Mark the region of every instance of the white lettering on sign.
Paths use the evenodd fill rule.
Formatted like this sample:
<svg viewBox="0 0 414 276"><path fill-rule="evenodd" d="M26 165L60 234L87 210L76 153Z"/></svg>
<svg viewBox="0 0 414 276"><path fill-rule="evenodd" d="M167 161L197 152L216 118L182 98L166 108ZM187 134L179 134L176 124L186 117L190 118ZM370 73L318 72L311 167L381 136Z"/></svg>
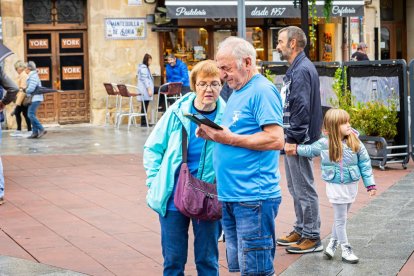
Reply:
<svg viewBox="0 0 414 276"><path fill-rule="evenodd" d="M265 17L269 15L269 10L268 12L267 7L264 7L266 8L260 10L260 9L257 8L259 7L255 7L255 9L251 12L251 16L258 16Z"/></svg>
<svg viewBox="0 0 414 276"><path fill-rule="evenodd" d="M41 81L50 81L49 67L37 67L38 74Z"/></svg>
<svg viewBox="0 0 414 276"><path fill-rule="evenodd" d="M49 47L48 39L29 39L29 48L32 49L48 49Z"/></svg>
<svg viewBox="0 0 414 276"><path fill-rule="evenodd" d="M62 80L77 80L82 79L82 67L80 66L63 66L62 69Z"/></svg>
<svg viewBox="0 0 414 276"><path fill-rule="evenodd" d="M192 8L189 10L188 10L184 7L178 7L176 10L176 16L182 16L180 15L191 16L203 16L207 15L207 12L203 9Z"/></svg>
<svg viewBox="0 0 414 276"><path fill-rule="evenodd" d="M66 38L62 39L62 48L81 48L81 42L80 38Z"/></svg>
<svg viewBox="0 0 414 276"><path fill-rule="evenodd" d="M283 15L286 9L287 8L272 8L270 15L273 16L279 16Z"/></svg>
<svg viewBox="0 0 414 276"><path fill-rule="evenodd" d="M334 15L338 15L338 13L341 17L344 14L355 14L356 12L355 8L345 7L333 6L332 10L332 14Z"/></svg>

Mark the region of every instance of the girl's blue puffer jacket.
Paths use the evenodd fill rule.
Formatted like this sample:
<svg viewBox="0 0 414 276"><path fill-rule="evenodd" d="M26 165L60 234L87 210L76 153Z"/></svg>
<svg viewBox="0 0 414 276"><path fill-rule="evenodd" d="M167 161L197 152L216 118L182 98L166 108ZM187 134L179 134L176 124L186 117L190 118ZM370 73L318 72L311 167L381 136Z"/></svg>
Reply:
<svg viewBox="0 0 414 276"><path fill-rule="evenodd" d="M297 154L301 156L310 157L321 156L321 162L322 178L327 182L337 184L349 184L358 180L362 177L365 187L375 185L375 182L372 170L370 158L367 151L362 142L360 144L360 150L356 153L343 142L343 158L341 162L331 162L329 156L329 146L327 137L324 137L310 145L298 145L297 150Z"/></svg>

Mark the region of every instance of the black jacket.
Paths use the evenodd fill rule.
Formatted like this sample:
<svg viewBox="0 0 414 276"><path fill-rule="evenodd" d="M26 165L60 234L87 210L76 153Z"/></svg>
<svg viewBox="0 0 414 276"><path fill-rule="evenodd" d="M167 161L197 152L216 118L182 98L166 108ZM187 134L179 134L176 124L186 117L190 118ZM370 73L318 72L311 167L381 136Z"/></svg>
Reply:
<svg viewBox="0 0 414 276"><path fill-rule="evenodd" d="M2 98L0 99L3 104L6 105L15 100L18 90L19 90L17 86L4 72L2 66L0 66L0 85L4 88L6 92Z"/></svg>
<svg viewBox="0 0 414 276"><path fill-rule="evenodd" d="M319 77L315 67L311 61L306 56L302 51L295 59L292 64L288 69L284 78L284 82L286 86L286 99L284 107L284 125L285 139L287 143L298 144L311 144L320 138L322 122L322 111L320 95L320 86Z"/></svg>

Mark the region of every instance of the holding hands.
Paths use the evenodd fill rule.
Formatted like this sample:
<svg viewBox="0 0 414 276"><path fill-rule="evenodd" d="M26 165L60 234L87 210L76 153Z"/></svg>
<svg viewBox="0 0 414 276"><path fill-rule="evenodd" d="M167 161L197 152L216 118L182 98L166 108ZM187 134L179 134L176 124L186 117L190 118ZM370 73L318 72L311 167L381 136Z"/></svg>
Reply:
<svg viewBox="0 0 414 276"><path fill-rule="evenodd" d="M284 148L286 155L297 155L297 144L295 144L285 143L285 147Z"/></svg>

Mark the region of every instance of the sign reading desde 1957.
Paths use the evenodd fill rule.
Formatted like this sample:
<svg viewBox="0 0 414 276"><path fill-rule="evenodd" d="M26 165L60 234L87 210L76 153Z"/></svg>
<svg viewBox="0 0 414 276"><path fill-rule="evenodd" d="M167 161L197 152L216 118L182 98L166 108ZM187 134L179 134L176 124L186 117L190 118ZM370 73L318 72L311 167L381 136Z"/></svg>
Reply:
<svg viewBox="0 0 414 276"><path fill-rule="evenodd" d="M29 48L32 49L48 49L49 47L49 40L47 39L29 39Z"/></svg>
<svg viewBox="0 0 414 276"><path fill-rule="evenodd" d="M81 48L81 39L79 38L62 38L61 41L62 48Z"/></svg>
<svg viewBox="0 0 414 276"><path fill-rule="evenodd" d="M80 66L63 66L62 69L62 80L81 80L82 78L82 67Z"/></svg>
<svg viewBox="0 0 414 276"><path fill-rule="evenodd" d="M39 77L41 81L50 81L50 71L49 67L37 67Z"/></svg>

